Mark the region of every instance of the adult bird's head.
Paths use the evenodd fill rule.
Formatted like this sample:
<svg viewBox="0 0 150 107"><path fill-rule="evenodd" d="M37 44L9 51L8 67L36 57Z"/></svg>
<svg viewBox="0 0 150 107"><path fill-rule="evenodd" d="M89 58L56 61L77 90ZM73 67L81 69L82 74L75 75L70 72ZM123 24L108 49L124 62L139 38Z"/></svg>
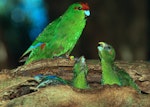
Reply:
<svg viewBox="0 0 150 107"><path fill-rule="evenodd" d="M115 58L115 52L114 48L110 45L104 42L100 42L99 41L98 45L97 49L98 47L98 52L100 59L108 62L113 62Z"/></svg>
<svg viewBox="0 0 150 107"><path fill-rule="evenodd" d="M70 13L70 15L74 15L75 18L78 18L78 15L81 16L85 17L84 18L88 16L90 16L90 14L89 5L86 3L82 2L79 2L72 4L68 9L66 12L66 13Z"/></svg>

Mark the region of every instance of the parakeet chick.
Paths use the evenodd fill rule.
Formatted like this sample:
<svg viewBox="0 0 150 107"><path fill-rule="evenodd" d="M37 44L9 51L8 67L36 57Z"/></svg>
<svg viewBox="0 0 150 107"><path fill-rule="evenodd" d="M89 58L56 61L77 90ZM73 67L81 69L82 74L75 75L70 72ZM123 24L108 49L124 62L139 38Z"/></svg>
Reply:
<svg viewBox="0 0 150 107"><path fill-rule="evenodd" d="M41 59L52 58L57 57L64 56L68 57L73 49L83 30L86 24L87 17L86 19L86 17L90 15L89 7L87 3L79 2L80 3L75 3L70 6L69 7L64 14L57 19L50 23L36 39L32 44L25 52L22 56L21 58L22 58L21 62L26 61L25 64L32 63L30 62L36 61ZM29 55L27 59L25 57L25 56ZM24 57L25 59L23 59Z"/></svg>
<svg viewBox="0 0 150 107"><path fill-rule="evenodd" d="M34 76L34 79L40 84L35 88L47 87L45 86L51 85L64 84L68 84L67 81L57 76L53 75L43 75L42 74Z"/></svg>
<svg viewBox="0 0 150 107"><path fill-rule="evenodd" d="M84 89L89 88L87 81L88 67L86 64L85 59L82 55L76 62L74 65L73 70L74 77L73 78L72 83L73 87L81 89Z"/></svg>
<svg viewBox="0 0 150 107"><path fill-rule="evenodd" d="M98 45L98 52L101 62L102 71L102 75L101 84L106 85L104 84L108 84L111 85L116 84L120 86L130 86L132 87L139 92L140 92L140 91L137 85L130 76L126 71L125 73L125 70L119 68L114 64L115 56L115 52L114 48L110 45L104 42L99 42Z"/></svg>

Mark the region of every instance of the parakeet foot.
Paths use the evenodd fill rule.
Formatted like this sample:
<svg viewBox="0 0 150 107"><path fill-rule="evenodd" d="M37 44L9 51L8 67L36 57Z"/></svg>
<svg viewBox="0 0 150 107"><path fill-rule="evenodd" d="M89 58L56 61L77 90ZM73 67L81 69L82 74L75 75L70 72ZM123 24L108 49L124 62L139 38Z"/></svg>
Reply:
<svg viewBox="0 0 150 107"><path fill-rule="evenodd" d="M75 60L75 57L74 56L70 56L67 54L65 55L67 59L68 58L70 60Z"/></svg>
<svg viewBox="0 0 150 107"><path fill-rule="evenodd" d="M75 60L75 57L73 56L69 56L70 61L71 60Z"/></svg>

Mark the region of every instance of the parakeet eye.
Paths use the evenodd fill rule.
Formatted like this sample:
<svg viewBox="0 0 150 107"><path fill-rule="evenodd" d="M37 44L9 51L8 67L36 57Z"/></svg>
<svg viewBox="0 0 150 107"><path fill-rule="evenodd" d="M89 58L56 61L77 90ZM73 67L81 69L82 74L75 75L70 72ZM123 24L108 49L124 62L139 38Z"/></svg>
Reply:
<svg viewBox="0 0 150 107"><path fill-rule="evenodd" d="M82 8L80 7L78 7L78 10L82 10Z"/></svg>
<svg viewBox="0 0 150 107"><path fill-rule="evenodd" d="M112 48L109 46L104 47L106 50L110 50Z"/></svg>
<svg viewBox="0 0 150 107"><path fill-rule="evenodd" d="M75 7L76 10L82 10L82 7Z"/></svg>
<svg viewBox="0 0 150 107"><path fill-rule="evenodd" d="M98 48L100 46L102 46L102 44L98 44Z"/></svg>

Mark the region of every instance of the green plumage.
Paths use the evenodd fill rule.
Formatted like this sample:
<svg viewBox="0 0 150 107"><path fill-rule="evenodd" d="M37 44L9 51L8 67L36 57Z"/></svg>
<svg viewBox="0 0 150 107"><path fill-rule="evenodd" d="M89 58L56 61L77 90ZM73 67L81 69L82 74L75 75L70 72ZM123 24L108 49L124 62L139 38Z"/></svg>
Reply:
<svg viewBox="0 0 150 107"><path fill-rule="evenodd" d="M139 92L140 92L140 91L137 85L130 76L126 71L125 73L125 70L119 68L114 64L115 56L115 51L113 47L108 44L107 44L103 42L99 42L98 50L99 56L101 60L102 72L102 77L101 82L103 85L107 84L111 85L116 84L120 86L130 86L132 87Z"/></svg>
<svg viewBox="0 0 150 107"><path fill-rule="evenodd" d="M88 9L89 9L88 5L83 3L75 3L71 5L64 14L57 19L55 20L46 27L43 31L36 39L33 43L22 56L23 57L28 54L29 54L29 56L25 63L25 64L42 59L51 58L67 55L65 56L69 56L74 47L82 32L86 24L86 18L84 18L90 14Z"/></svg>
<svg viewBox="0 0 150 107"><path fill-rule="evenodd" d="M72 85L76 88L83 89L89 88L87 81L88 68L86 64L85 59L82 55L77 61L74 66L73 68L73 72L74 76L72 81Z"/></svg>

